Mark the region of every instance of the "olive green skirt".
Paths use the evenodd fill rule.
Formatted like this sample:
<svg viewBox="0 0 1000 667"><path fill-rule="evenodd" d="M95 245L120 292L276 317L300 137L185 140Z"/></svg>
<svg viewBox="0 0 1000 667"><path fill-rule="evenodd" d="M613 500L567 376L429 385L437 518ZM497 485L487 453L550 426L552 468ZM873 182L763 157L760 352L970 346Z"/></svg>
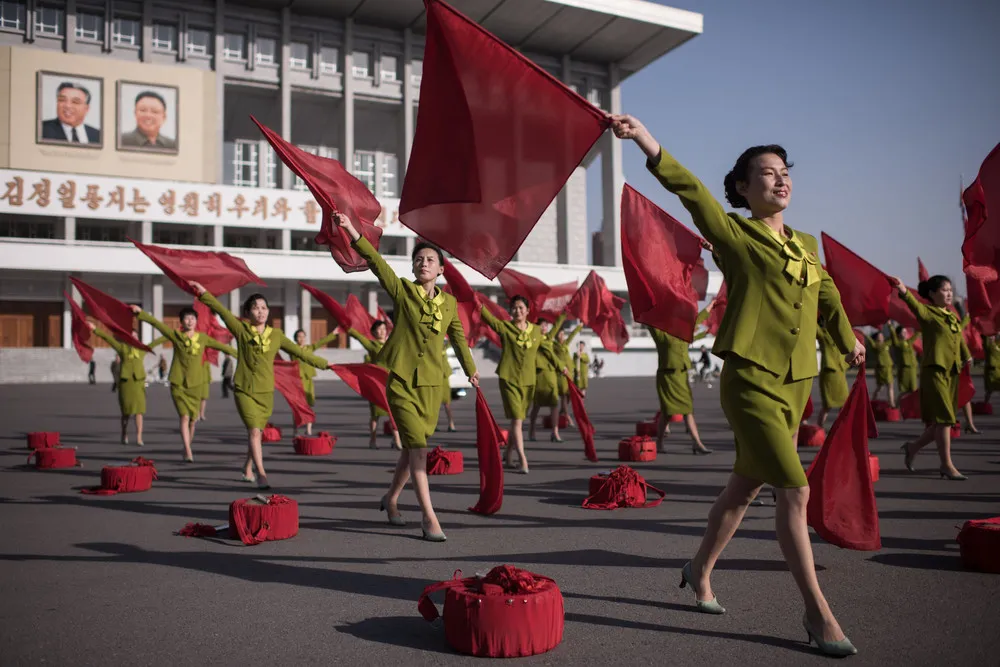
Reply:
<svg viewBox="0 0 1000 667"><path fill-rule="evenodd" d="M956 414L959 380L959 374L934 366L921 368L920 379L920 404L922 420L926 424L934 424L953 425L957 423Z"/></svg>
<svg viewBox="0 0 1000 667"><path fill-rule="evenodd" d="M206 384L188 388L175 384L171 384L170 389L173 402L178 415L181 417L187 416L192 419L197 419L200 415L200 405Z"/></svg>
<svg viewBox="0 0 1000 667"><path fill-rule="evenodd" d="M678 415L687 415L693 413L693 401L687 370L657 370L656 385L661 415L665 416Z"/></svg>
<svg viewBox="0 0 1000 667"><path fill-rule="evenodd" d="M849 389L845 372L826 369L822 371L819 377L820 392L823 409L841 408L845 403L849 393Z"/></svg>
<svg viewBox="0 0 1000 667"><path fill-rule="evenodd" d="M397 376L390 373L386 393L392 417L397 426L403 448L414 449L427 447L427 439L436 431L441 404L441 385L414 387Z"/></svg>
<svg viewBox="0 0 1000 667"><path fill-rule="evenodd" d="M559 388L557 376L555 370L545 370L536 373L536 380L533 401L533 405L541 407L556 407L559 403Z"/></svg>
<svg viewBox="0 0 1000 667"><path fill-rule="evenodd" d="M146 410L146 402L145 379L140 380L120 378L117 386L118 398L120 408L122 416L130 416L140 414L144 414Z"/></svg>
<svg viewBox="0 0 1000 667"><path fill-rule="evenodd" d="M245 426L249 429L264 429L273 414L274 392L246 393L237 388L234 394L234 398L238 412Z"/></svg>
<svg viewBox="0 0 1000 667"><path fill-rule="evenodd" d="M1000 391L1000 368L987 367L984 372L984 381L985 391L988 392Z"/></svg>
<svg viewBox="0 0 1000 667"><path fill-rule="evenodd" d="M915 391L919 388L918 380L919 376L917 366L900 366L898 369L898 376L899 391L901 395Z"/></svg>
<svg viewBox="0 0 1000 667"><path fill-rule="evenodd" d="M523 420L527 417L528 409L533 403L535 392L535 385L523 386L513 384L501 379L499 385L505 416L510 419L519 419Z"/></svg>
<svg viewBox="0 0 1000 667"><path fill-rule="evenodd" d="M891 386L893 378L893 366L879 366L875 372L876 384L883 386Z"/></svg>
<svg viewBox="0 0 1000 667"><path fill-rule="evenodd" d="M733 472L748 479L768 483L777 488L804 488L808 483L793 439L811 391L813 378L792 381L789 370L781 376L777 376L745 359L731 353L726 356L720 379L720 395L722 407L735 436L736 456Z"/></svg>

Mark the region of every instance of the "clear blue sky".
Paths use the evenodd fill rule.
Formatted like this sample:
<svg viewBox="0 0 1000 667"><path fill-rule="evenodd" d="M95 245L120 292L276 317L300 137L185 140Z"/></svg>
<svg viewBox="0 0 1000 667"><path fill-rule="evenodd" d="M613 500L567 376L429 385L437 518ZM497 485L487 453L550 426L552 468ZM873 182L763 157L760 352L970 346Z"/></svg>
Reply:
<svg viewBox="0 0 1000 667"><path fill-rule="evenodd" d="M793 161L793 196L785 223L817 236L824 230L880 268L915 285L918 254L931 272L951 275L964 295L960 247L963 237L959 205L959 177L972 181L984 157L1000 140L1000 0L890 0L819 2L795 0L658 0L663 4L703 14L704 33L627 79L623 86L623 108L643 121L655 137L723 200L722 179L742 150L754 144L780 143ZM642 153L629 141L623 157L627 182L689 226L691 216L645 171ZM600 228L599 166L588 174L588 217L592 231Z"/></svg>

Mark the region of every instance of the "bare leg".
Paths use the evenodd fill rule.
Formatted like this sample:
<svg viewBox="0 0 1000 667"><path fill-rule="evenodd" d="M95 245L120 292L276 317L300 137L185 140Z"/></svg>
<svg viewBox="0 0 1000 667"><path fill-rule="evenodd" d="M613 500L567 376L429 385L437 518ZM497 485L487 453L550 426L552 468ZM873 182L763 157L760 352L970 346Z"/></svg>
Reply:
<svg viewBox="0 0 1000 667"><path fill-rule="evenodd" d="M552 421L552 434L551 438L556 441L560 441L559 432L558 405L550 408L550 418Z"/></svg>
<svg viewBox="0 0 1000 667"><path fill-rule="evenodd" d="M704 445L701 440L693 413L684 416L685 423L693 443L693 449L706 451L710 451Z"/></svg>
<svg viewBox="0 0 1000 667"><path fill-rule="evenodd" d="M373 449L377 449L377 435L378 419L372 419L369 424L370 430L369 448Z"/></svg>
<svg viewBox="0 0 1000 667"><path fill-rule="evenodd" d="M184 453L184 460L191 460L193 457L191 447L192 434L193 430L193 420L187 415L180 416L180 428Z"/></svg>
<svg viewBox="0 0 1000 667"><path fill-rule="evenodd" d="M801 592L806 608L806 617L811 627L827 641L838 641L844 639L844 634L832 613L818 583L808 529L806 513L809 495L809 486L797 488L777 488L777 506L775 522L778 541L787 564Z"/></svg>
<svg viewBox="0 0 1000 667"><path fill-rule="evenodd" d="M968 402L963 408L966 424L966 432L974 434L978 434L980 433L976 427L974 422L971 402Z"/></svg>
<svg viewBox="0 0 1000 667"><path fill-rule="evenodd" d="M143 437L144 415L142 414L135 415L135 419L137 434L136 433L137 441L137 445L141 446L144 444Z"/></svg>
<svg viewBox="0 0 1000 667"><path fill-rule="evenodd" d="M536 437L536 422L538 413L540 409L540 405L534 404L530 414L529 437L530 440L534 441Z"/></svg>
<svg viewBox="0 0 1000 667"><path fill-rule="evenodd" d="M525 454L523 435L523 419L512 419L506 450L506 464L512 467L512 456L515 451L519 459L521 470L528 470L528 463Z"/></svg>
<svg viewBox="0 0 1000 667"><path fill-rule="evenodd" d="M453 413L452 408L450 403L444 403L443 405L445 410L448 421L448 430L451 431L457 430L454 423Z"/></svg>
<svg viewBox="0 0 1000 667"><path fill-rule="evenodd" d="M410 450L409 463L409 469L417 499L423 514L422 526L428 533L441 533L441 528L432 505L426 468L427 452L426 448Z"/></svg>

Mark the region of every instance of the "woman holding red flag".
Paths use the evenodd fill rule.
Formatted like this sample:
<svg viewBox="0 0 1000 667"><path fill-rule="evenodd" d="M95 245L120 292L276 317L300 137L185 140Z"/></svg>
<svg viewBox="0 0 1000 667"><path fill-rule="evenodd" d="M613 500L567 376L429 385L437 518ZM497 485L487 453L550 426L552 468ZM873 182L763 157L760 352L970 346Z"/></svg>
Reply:
<svg viewBox="0 0 1000 667"><path fill-rule="evenodd" d="M923 304L914 297L899 278L892 278L891 282L919 322L924 343L920 377L920 402L921 416L926 426L925 430L917 440L903 444L905 468L913 472L913 459L920 449L932 441L936 443L940 460L939 473L944 480L963 481L968 479L958 471L951 458L951 427L957 423L956 411L960 373L964 365L971 363L972 359L962 333L962 327L954 311L950 308L953 298L952 284L946 276L936 275L919 283L918 292L930 305Z"/></svg>
<svg viewBox="0 0 1000 667"><path fill-rule="evenodd" d="M360 332L354 328L348 329L348 334L362 345L367 352L363 362L381 365L376 360L388 337L386 321L377 320L370 326L371 339L367 338ZM389 416L387 412L373 403L370 403L370 420L369 424L370 434L369 448L377 450L377 429L380 418ZM402 450L399 433L393 423L394 449Z"/></svg>
<svg viewBox="0 0 1000 667"><path fill-rule="evenodd" d="M243 320L236 317L199 283L192 281L189 284L201 301L219 315L237 341L237 352L231 352L238 360L234 381L234 398L238 412L247 429L248 449L243 471L243 481L257 482L259 489L270 489L262 457L262 434L272 414L275 388L274 360L281 349L302 363L308 363L319 369L329 368L329 362L313 353L303 350L285 336L283 332L268 325L269 307L265 297L257 293L250 295L245 301L242 308ZM257 472L256 480L253 475L255 467Z"/></svg>
<svg viewBox="0 0 1000 667"><path fill-rule="evenodd" d="M299 373L307 403L312 408L315 404L315 386L314 379L316 375L316 370L312 365L299 363ZM332 331L318 341L312 344L307 344L305 331L299 328L294 335L295 343L303 350L312 354L318 349L326 346L337 337L336 331ZM312 435L312 422L305 425L307 435ZM297 434L298 427L294 430Z"/></svg>
<svg viewBox="0 0 1000 667"><path fill-rule="evenodd" d="M347 216L339 213L333 215L334 222L349 235L353 247L366 262L394 303L396 321L393 333L379 353L379 360L389 371L386 395L392 416L399 430L403 448L388 493L383 497L381 506L393 525L405 525L397 509L398 498L407 481L412 477L417 498L423 512L422 529L423 540L443 543L446 539L432 506L426 470L427 456L427 439L435 432L440 412L443 357L440 353L446 333L472 385L479 388L479 375L467 345L455 297L438 288L435 283L444 270L444 255L436 246L422 242L417 244L411 256L415 281L400 279L369 241L360 234Z"/></svg>
<svg viewBox="0 0 1000 667"><path fill-rule="evenodd" d="M542 332L542 338L539 345L543 353L535 356L535 368L536 374L532 408L530 416L529 437L531 441L536 441L536 421L541 407L550 407L550 417L552 424L552 430L550 438L551 442L562 442L559 433L559 420L557 415L559 403L559 373L567 370L561 364L555 348L555 336L561 329L566 317L566 313L559 315L554 325L543 319L537 320Z"/></svg>
<svg viewBox="0 0 1000 667"><path fill-rule="evenodd" d="M817 239L785 226L782 214L789 204L792 188L786 151L779 146L756 146L745 151L725 179L726 198L733 207L751 210L750 218L724 210L707 188L662 147L638 120L628 115L612 116L612 128L618 138L633 139L648 157L647 167L666 189L677 195L720 259L728 292L727 311L712 350L725 361L720 382L721 404L735 435L736 459L729 481L710 512L707 529L697 554L682 570L681 586L693 586L699 611L715 614L725 613L712 591L710 576L715 564L739 525L749 505L765 482L777 489L776 528L778 540L805 603L804 628L825 654L843 656L857 652L838 624L820 588L816 575L807 522L809 487L792 438L805 407L817 370L815 346L818 314L822 314L841 353L852 365L862 364L866 350L854 336L833 281L819 263Z"/></svg>

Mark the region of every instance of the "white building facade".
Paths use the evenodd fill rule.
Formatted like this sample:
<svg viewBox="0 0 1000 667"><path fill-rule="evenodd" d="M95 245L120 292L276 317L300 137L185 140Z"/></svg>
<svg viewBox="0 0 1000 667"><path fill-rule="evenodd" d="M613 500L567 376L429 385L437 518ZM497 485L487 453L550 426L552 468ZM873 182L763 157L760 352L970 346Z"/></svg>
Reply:
<svg viewBox="0 0 1000 667"><path fill-rule="evenodd" d="M307 281L342 301L354 293L370 311L392 307L369 272L345 274L313 240L320 225L320 210L302 183L282 165L250 119L251 114L287 140L314 153L338 159L367 184L382 204L382 251L400 274L407 274L415 235L398 222L398 201L412 142L422 71L424 12L422 0L191 0L180 2L161 0L0 0L0 319L0 382L75 380L85 377L71 344L69 298L79 299L68 279L75 276L170 323L189 301L128 239L182 248L224 250L243 259L267 286L245 286L268 297L274 323L290 334L301 327L315 340L335 326L297 282ZM701 15L640 0L454 0L450 3L609 113L621 111L621 84L627 77L701 32ZM619 199L624 180L620 142L603 136L542 218L510 266L552 284L581 280L596 267L614 292L627 294L620 262ZM603 221L593 249L587 219L587 169L599 169ZM625 354L618 362L605 355L609 375L644 371L647 364ZM142 101L152 104L161 140L144 145L138 129L150 121ZM492 295L503 295L497 284L462 266L472 286ZM325 355L357 355L343 337ZM648 348L639 337L629 349L646 356ZM75 113L84 119L74 130L64 119ZM239 290L227 297L234 310L241 300ZM141 335L147 343L155 333L145 324ZM710 292L721 279L713 273Z"/></svg>

